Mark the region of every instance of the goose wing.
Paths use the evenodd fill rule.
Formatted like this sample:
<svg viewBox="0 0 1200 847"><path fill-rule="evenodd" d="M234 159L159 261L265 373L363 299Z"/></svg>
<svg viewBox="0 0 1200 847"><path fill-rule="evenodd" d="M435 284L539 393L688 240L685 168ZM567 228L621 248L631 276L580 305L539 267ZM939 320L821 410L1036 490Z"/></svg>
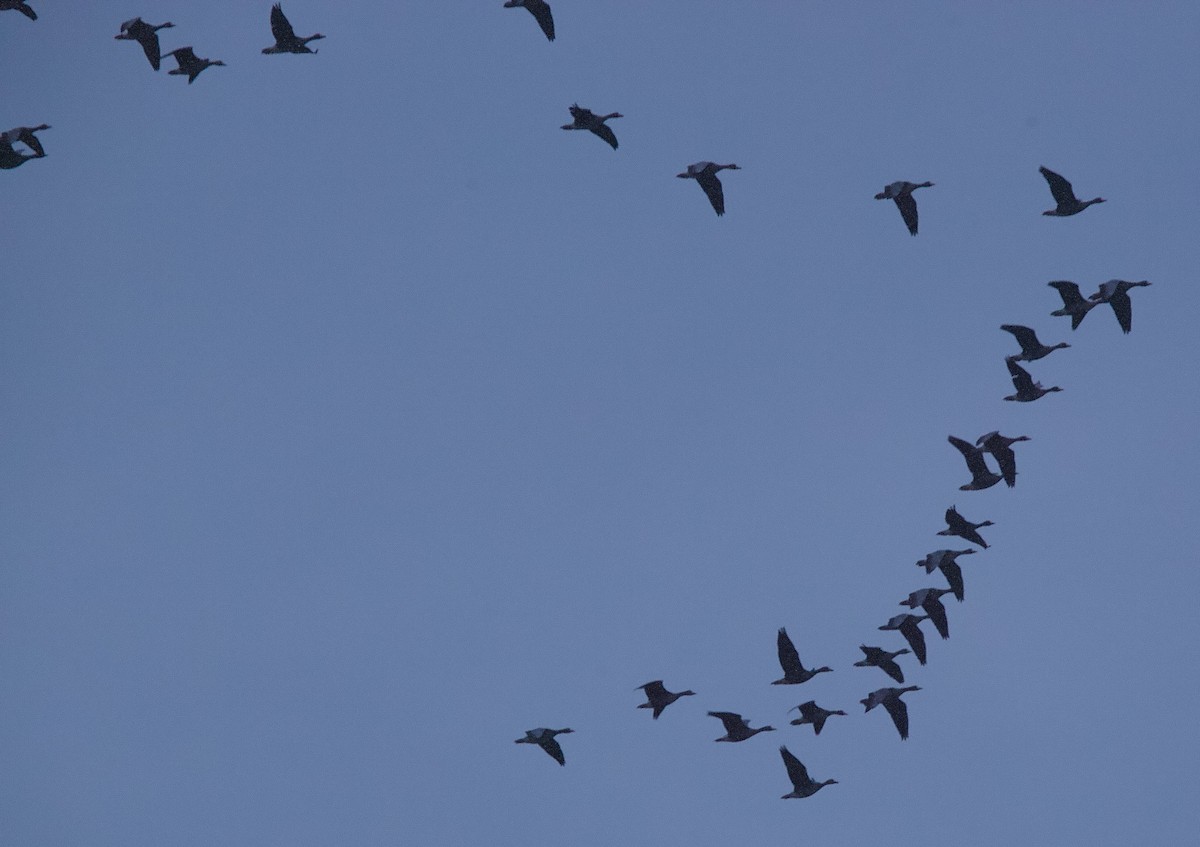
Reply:
<svg viewBox="0 0 1200 847"><path fill-rule="evenodd" d="M804 764L788 750L786 746L780 746L780 753L785 765L790 780L797 791L801 791L810 786L812 781Z"/></svg>
<svg viewBox="0 0 1200 847"><path fill-rule="evenodd" d="M722 183L714 173L706 171L697 174L695 178L705 193L717 215L722 216L725 212Z"/></svg>
<svg viewBox="0 0 1200 847"><path fill-rule="evenodd" d="M927 656L924 636L917 620L910 616L898 629L912 649L920 664L925 665Z"/></svg>
<svg viewBox="0 0 1200 847"><path fill-rule="evenodd" d="M638 687L644 691L648 699L653 702L663 699L668 694L661 680L656 680Z"/></svg>
<svg viewBox="0 0 1200 847"><path fill-rule="evenodd" d="M541 748L561 765L565 765L565 758L561 746L552 735L547 734L540 737L537 742Z"/></svg>
<svg viewBox="0 0 1200 847"><path fill-rule="evenodd" d="M1040 344L1033 329L1020 325L1004 324L999 328L1010 333L1014 336L1021 347L1023 353L1034 351L1040 348Z"/></svg>
<svg viewBox="0 0 1200 847"><path fill-rule="evenodd" d="M554 23L550 7L547 3L538 0L537 2L527 3L526 7L536 19L538 24L549 41L555 41L555 30Z"/></svg>
<svg viewBox="0 0 1200 847"><path fill-rule="evenodd" d="M721 720L727 733L732 735L738 732L749 728L747 724L740 714L728 712L719 712L709 711L707 714Z"/></svg>
<svg viewBox="0 0 1200 847"><path fill-rule="evenodd" d="M991 472L987 467L981 450L968 442L964 440L951 435L948 440L963 456L970 472L974 478L987 477Z"/></svg>
<svg viewBox="0 0 1200 847"><path fill-rule="evenodd" d="M1131 333L1132 311L1132 305L1128 292L1119 289L1106 299L1112 308L1124 334Z"/></svg>
<svg viewBox="0 0 1200 847"><path fill-rule="evenodd" d="M198 63L198 59L195 54L192 47L188 46L175 49L167 54L174 57L179 67L183 69L187 67Z"/></svg>
<svg viewBox="0 0 1200 847"><path fill-rule="evenodd" d="M908 714L906 705L899 695L893 695L887 697L883 700L883 704L890 715L899 733L902 740L907 740L909 728Z"/></svg>
<svg viewBox="0 0 1200 847"><path fill-rule="evenodd" d="M903 192L893 197L895 203L911 235L917 235L918 229L918 213L916 201L913 197L911 192Z"/></svg>
<svg viewBox="0 0 1200 847"><path fill-rule="evenodd" d="M944 557L939 566L957 600L962 603L964 597L964 587L961 568L955 561Z"/></svg>
<svg viewBox="0 0 1200 847"><path fill-rule="evenodd" d="M1027 393L1033 390L1034 384L1031 375L1017 363L1010 359L1006 359L1006 365L1011 376L1014 387L1018 394L1022 394Z"/></svg>
<svg viewBox="0 0 1200 847"><path fill-rule="evenodd" d="M618 148L618 142L613 130L603 123L599 122L589 128L592 133L596 135L610 145L614 150Z"/></svg>
<svg viewBox="0 0 1200 847"><path fill-rule="evenodd" d="M293 27L283 12L280 3L276 3L272 7L270 15L270 23L272 34L279 46L289 45L297 40Z"/></svg>
<svg viewBox="0 0 1200 847"><path fill-rule="evenodd" d="M922 604L922 608L928 615L941 637L946 640L949 636L948 623L946 611L944 606L936 595L931 593L926 595Z"/></svg>
<svg viewBox="0 0 1200 847"><path fill-rule="evenodd" d="M1074 194L1071 183L1060 175L1042 166L1039 170L1046 180L1048 184L1053 197L1059 206L1070 206L1077 205L1078 201Z"/></svg>
<svg viewBox="0 0 1200 847"><path fill-rule="evenodd" d="M160 70L160 42L155 30L147 25L143 24L135 38L141 46L146 57L155 71Z"/></svg>
<svg viewBox="0 0 1200 847"><path fill-rule="evenodd" d="M795 646L787 634L785 628L780 628L777 637L777 649L779 662L786 677L801 673L804 669Z"/></svg>

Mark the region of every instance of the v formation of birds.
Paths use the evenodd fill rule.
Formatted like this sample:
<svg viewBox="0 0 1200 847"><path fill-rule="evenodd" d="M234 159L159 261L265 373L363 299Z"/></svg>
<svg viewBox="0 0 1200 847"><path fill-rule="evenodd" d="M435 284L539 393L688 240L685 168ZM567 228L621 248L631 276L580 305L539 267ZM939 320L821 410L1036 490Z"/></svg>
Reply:
<svg viewBox="0 0 1200 847"><path fill-rule="evenodd" d="M949 623L942 597L949 594L962 603L965 595L960 557L978 552L974 548L935 550L916 563L929 574L939 570L947 586L919 588L898 603L911 611L893 616L877 630L899 633L907 646L892 651L876 645L860 644L864 657L855 667L877 668L902 687L878 687L860 700L866 713L883 705L902 740L909 736L909 714L903 695L922 690L918 685L904 685L906 675L898 657L912 655L921 666L927 663L926 637L920 625L928 619L942 639L949 638ZM1015 444L1030 440L1028 436L1006 436L994 431L979 435L974 441L949 434L948 442L963 456L970 478L959 490L980 491L1003 482L1010 489L1017 483ZM1150 285L1149 281L1112 280L1102 283L1096 292L1085 298L1075 282L1062 280L1048 282L1060 295L1063 306L1050 314L1069 318L1074 331L1094 307L1109 304L1123 333L1132 329L1131 289ZM170 55L178 66L167 73L187 77L190 85L205 68L225 65L224 61L198 57L191 45L161 52L159 31L176 27L171 21L153 25L136 16L120 25L116 40L137 41L152 69L158 72L162 58ZM1013 336L1021 351L1004 357L1016 393L1003 397L1006 401L1033 402L1062 389L1058 386L1044 387L1020 364L1038 361L1068 343L1043 344L1032 327L1005 323L999 328ZM37 133L51 128L46 124L15 127L0 133L0 169L11 169L48 155ZM787 630L780 627L776 637L776 651L783 675L771 685L806 685L833 668L805 666ZM269 22L274 44L262 49L262 54L316 54L309 44L325 35L297 36L278 2L270 9ZM1106 200L1099 197L1080 202L1066 178L1043 166L1038 168L1048 185L1056 207L1041 214L1057 217L1072 216ZM697 181L718 216L725 214L725 198L718 171L739 169L738 165L699 161L676 176ZM918 213L913 191L934 186L932 182L894 181L874 197L893 200L910 235L918 234ZM618 111L600 115L575 103L568 108L573 122L562 126L563 130L588 130L617 151L619 143L607 121L623 117ZM778 749L793 789L782 798L808 798L837 779L813 780L801 761L783 745ZM769 725L753 727L740 713L713 709L706 714L720 720L726 733L717 742L740 743L776 728ZM678 699L697 696L692 690L669 691L661 678L638 686L647 700L636 708L650 709L655 720ZM959 537L983 550L989 546L979 531L992 521L971 522L952 505L945 513L946 526L938 535ZM558 738L575 730L540 727L529 730L515 742L537 745L562 766L567 760ZM827 708L810 699L792 708L801 713L790 725L810 725L818 736L830 717L848 715L844 710ZM506 0L504 8L524 8L530 12L548 41L555 41L555 25L550 5L542 0ZM15 10L36 21L37 13L25 0L0 0L0 11ZM996 463L996 471L989 466L988 456Z"/></svg>

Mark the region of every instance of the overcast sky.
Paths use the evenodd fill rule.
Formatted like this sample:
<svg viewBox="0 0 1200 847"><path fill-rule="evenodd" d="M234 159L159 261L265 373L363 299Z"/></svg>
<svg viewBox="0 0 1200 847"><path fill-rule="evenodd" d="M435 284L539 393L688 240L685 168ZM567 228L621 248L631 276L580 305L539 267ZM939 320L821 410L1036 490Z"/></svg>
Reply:
<svg viewBox="0 0 1200 847"><path fill-rule="evenodd" d="M269 2L33 3L40 19L0 11L0 128L43 123L47 156L0 175L0 763L0 843L33 847L428 845L864 845L899 837L939 846L1187 844L1196 834L1198 514L1200 137L1197 3L552 2L559 37L548 43L527 11L486 3L285 2L298 34L325 33L317 56L266 56ZM990 549L963 559L967 600L949 603L950 641L928 632L929 665L904 657L912 737L903 743L882 708L865 715L859 699L890 682L879 670L854 668L860 642L900 649L900 636L879 630L911 590L945 583L913 565L929 551L968 544L935 535L950 504L989 527ZM996 430L1033 439L1017 446L1018 486L962 493L968 471L946 438ZM132 16L176 23L160 39L227 62L188 84L113 35ZM1133 333L1124 336L1106 305L1072 332L1049 280L1074 279L1087 295L1110 277L1153 282L1133 291ZM1045 342L1072 344L1027 368L1062 393L1016 405L1003 358L1018 349L1000 323L1029 324ZM773 686L777 627L787 626L805 662L836 669L801 686ZM698 159L741 165L723 173L727 215L717 218L697 185L673 176ZM1109 202L1058 219L1039 164ZM619 118L617 152L589 133L559 131L573 102ZM919 181L920 236L910 238L893 203L871 198L893 180ZM788 802L781 742L833 787ZM707 710L731 710L781 730L729 745ZM635 686L658 678L695 692L652 721ZM849 712L821 733L787 725L789 707L808 699ZM568 727L565 768L515 738L537 726Z"/></svg>

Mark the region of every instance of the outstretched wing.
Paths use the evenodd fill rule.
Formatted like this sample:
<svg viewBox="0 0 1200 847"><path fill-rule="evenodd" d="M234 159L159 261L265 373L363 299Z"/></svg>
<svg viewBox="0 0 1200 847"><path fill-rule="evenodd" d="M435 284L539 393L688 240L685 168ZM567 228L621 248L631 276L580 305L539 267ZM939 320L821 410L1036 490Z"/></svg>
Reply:
<svg viewBox="0 0 1200 847"><path fill-rule="evenodd" d="M911 235L915 236L918 232L918 214L916 202L911 193L911 192L899 194L893 198L896 205Z"/></svg>
<svg viewBox="0 0 1200 847"><path fill-rule="evenodd" d="M891 716L902 740L908 739L909 724L907 708L905 703L901 700L899 696L893 696L885 699L883 704Z"/></svg>
<svg viewBox="0 0 1200 847"><path fill-rule="evenodd" d="M526 8L532 13L543 32L549 41L555 41L555 28L550 6L544 2L539 2L532 5L526 5Z"/></svg>
<svg viewBox="0 0 1200 847"><path fill-rule="evenodd" d="M591 131L611 146L614 150L618 148L618 142L613 130L606 125L601 123L596 126L591 127Z"/></svg>
<svg viewBox="0 0 1200 847"><path fill-rule="evenodd" d="M788 773L789 779L798 791L812 782L803 763L788 750L786 746L780 746L780 753Z"/></svg>
<svg viewBox="0 0 1200 847"><path fill-rule="evenodd" d="M777 648L779 661L785 676L800 673L803 669L798 653L793 643L787 634L785 628L779 628L777 638Z"/></svg>
<svg viewBox="0 0 1200 847"><path fill-rule="evenodd" d="M565 757L560 745L553 736L545 735L537 742L541 748L561 765L565 765Z"/></svg>
<svg viewBox="0 0 1200 847"><path fill-rule="evenodd" d="M277 44L283 45L296 40L296 36L294 32L293 28L283 12L280 3L277 3L272 6L270 17L271 30Z"/></svg>
<svg viewBox="0 0 1200 847"><path fill-rule="evenodd" d="M963 455L971 475L977 478L991 473L987 467L980 449L966 441L951 435L947 440Z"/></svg>
<svg viewBox="0 0 1200 847"><path fill-rule="evenodd" d="M715 712L711 711L707 714L721 720L728 734L732 734L741 729L747 726L741 715L736 713L726 712Z"/></svg>
<svg viewBox="0 0 1200 847"><path fill-rule="evenodd" d="M1033 390L1033 381L1031 375L1023 368L1011 359L1006 359L1006 365L1011 376L1014 387L1018 393L1024 393Z"/></svg>
<svg viewBox="0 0 1200 847"><path fill-rule="evenodd" d="M695 177L707 196L714 210L718 216L722 216L725 211L723 193L723 188L721 183L714 173L702 173Z"/></svg>
<svg viewBox="0 0 1200 847"><path fill-rule="evenodd" d="M1042 166L1039 170L1048 183L1051 193L1058 205L1074 205L1078 203L1073 191L1072 184L1060 175Z"/></svg>
<svg viewBox="0 0 1200 847"><path fill-rule="evenodd" d="M1023 352L1029 349L1036 349L1040 346L1034 330L1026 326L1008 324L1004 324L999 328L1014 335Z"/></svg>

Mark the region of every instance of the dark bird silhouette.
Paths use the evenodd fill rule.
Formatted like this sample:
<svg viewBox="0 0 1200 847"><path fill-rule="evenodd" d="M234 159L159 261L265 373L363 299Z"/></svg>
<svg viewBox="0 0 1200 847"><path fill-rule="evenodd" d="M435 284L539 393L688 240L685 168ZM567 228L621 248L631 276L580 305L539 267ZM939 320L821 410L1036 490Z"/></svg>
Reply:
<svg viewBox="0 0 1200 847"><path fill-rule="evenodd" d="M504 8L515 8L522 7L528 10L533 16L549 41L555 41L555 28L550 6L543 0L507 0L504 4Z"/></svg>
<svg viewBox="0 0 1200 847"><path fill-rule="evenodd" d="M1059 293L1063 302L1063 307L1050 313L1053 316L1069 316L1072 320L1072 330L1076 329L1082 322L1087 313L1098 304L1083 298L1076 283L1064 280L1059 280L1048 282L1049 287L1054 287Z"/></svg>
<svg viewBox="0 0 1200 847"><path fill-rule="evenodd" d="M25 144L34 154L33 158L45 157L46 153L40 141L34 133L51 128L47 124L42 124L31 127L15 127L0 134L0 145L11 151L13 142L19 142Z"/></svg>
<svg viewBox="0 0 1200 847"><path fill-rule="evenodd" d="M1131 332L1132 306L1128 292L1134 287L1148 286L1152 284L1147 281L1132 282L1114 279L1103 283L1095 294L1090 295L1089 300L1097 304L1108 303L1112 308L1124 334Z"/></svg>
<svg viewBox="0 0 1200 847"><path fill-rule="evenodd" d="M286 53L303 54L307 53L314 54L318 51L307 46L310 41L326 38L319 33L303 38L297 37L292 26L282 10L280 2L272 6L270 17L270 24L275 44L262 50L262 54L273 54Z"/></svg>
<svg viewBox="0 0 1200 847"><path fill-rule="evenodd" d="M866 707L865 711L869 713L874 707L882 704L888 711L903 741L908 738L909 724L906 705L900 698L905 692L921 690L920 686L909 686L902 688L883 688L876 690L860 701Z"/></svg>
<svg viewBox="0 0 1200 847"><path fill-rule="evenodd" d="M785 628L779 628L777 636L777 649L779 662L784 674L782 678L770 683L774 685L789 684L800 684L808 681L820 673L833 671L828 667L823 667L810 670L806 669L801 662L796 649L788 635Z"/></svg>
<svg viewBox="0 0 1200 847"><path fill-rule="evenodd" d="M892 630L900 632L909 645L920 664L926 665L926 645L923 633L918 626L921 621L927 619L927 615L915 615L904 613L891 618L888 623L877 628L881 630L886 631Z"/></svg>
<svg viewBox="0 0 1200 847"><path fill-rule="evenodd" d="M801 713L801 717L790 721L791 725L798 725L811 724L814 729L814 734L819 735L828 717L832 715L840 715L845 716L846 712L839 710L827 710L817 705L813 699L800 704L788 712L798 709Z"/></svg>
<svg viewBox="0 0 1200 847"><path fill-rule="evenodd" d="M1030 374L1013 359L1007 358L1006 363L1016 393L1004 397L1003 400L1021 402L1032 402L1049 393L1063 391L1059 386L1043 387L1041 383L1033 380Z"/></svg>
<svg viewBox="0 0 1200 847"><path fill-rule="evenodd" d="M31 20L37 20L37 13L23 0L0 0L0 11L9 10L15 10L19 11Z"/></svg>
<svg viewBox="0 0 1200 847"><path fill-rule="evenodd" d="M643 690L647 698L647 703L639 704L637 708L653 709L652 718L657 719L664 709L681 697L695 695L693 691L687 690L676 693L668 691L664 686L661 680L656 680L638 687L638 689Z"/></svg>
<svg viewBox="0 0 1200 847"><path fill-rule="evenodd" d="M193 81L206 68L212 66L226 66L222 60L201 59L196 56L191 46L185 46L162 55L167 56L173 56L178 64L177 68L169 71L169 75L187 75L189 86Z"/></svg>
<svg viewBox="0 0 1200 847"><path fill-rule="evenodd" d="M1050 190L1056 203L1056 208L1042 213L1047 216L1069 216L1079 213L1092 204L1105 202L1104 198L1097 197L1091 200L1081 202L1075 196L1071 183L1060 175L1042 166L1039 170L1049 185Z"/></svg>
<svg viewBox="0 0 1200 847"><path fill-rule="evenodd" d="M129 40L138 42L141 46L146 57L155 71L159 71L161 58L159 37L156 32L161 29L174 27L174 23L168 22L157 25L152 25L144 22L139 16L121 23L120 34L113 37L117 40Z"/></svg>
<svg viewBox="0 0 1200 847"><path fill-rule="evenodd" d="M787 770L789 778L793 786L793 791L782 796L782 799L803 798L810 797L826 785L837 784L837 780L831 779L820 782L816 782L809 777L806 767L784 746L780 746L780 752Z"/></svg>
<svg viewBox="0 0 1200 847"><path fill-rule="evenodd" d="M13 169L18 167L26 162L40 157L36 155L28 154L15 150L8 144L0 142L0 169Z"/></svg>
<svg viewBox="0 0 1200 847"><path fill-rule="evenodd" d="M986 452L991 453L999 465L1004 481L1009 488L1014 487L1016 475L1015 456L1012 445L1018 442L1031 440L1028 436L1008 437L1003 436L997 431L993 431L980 436L976 441L976 445Z"/></svg>
<svg viewBox="0 0 1200 847"><path fill-rule="evenodd" d="M917 562L917 566L925 568L927 573L931 573L936 569L941 571L946 578L951 590L960 603L964 600L964 587L961 569L956 560L959 555L974 554L976 550L968 549L955 551L951 550L941 549L927 555L924 559Z"/></svg>
<svg viewBox="0 0 1200 847"><path fill-rule="evenodd" d="M959 536L985 549L989 546L977 531L981 527L995 525L989 520L979 523L973 523L967 520L957 512L956 507L952 506L945 512L945 520L948 525L947 529L939 531L937 535L950 536Z"/></svg>
<svg viewBox="0 0 1200 847"><path fill-rule="evenodd" d="M611 119L624 117L621 113L615 112L601 116L597 115L590 110L574 104L568 108L573 118L573 123L561 126L562 130L588 130L609 144L614 150L618 148L618 141L612 130L604 122Z"/></svg>
<svg viewBox="0 0 1200 847"><path fill-rule="evenodd" d="M750 738L759 733L767 731L775 731L774 727L767 726L751 729L747 723L740 714L729 712L720 712L710 711L706 713L721 720L726 730L726 735L714 740L720 742L739 742Z"/></svg>
<svg viewBox="0 0 1200 847"><path fill-rule="evenodd" d="M690 178L696 180L705 193L717 215L722 216L725 210L722 184L716 175L722 169L741 169L737 164L718 164L708 161L701 161L689 165L686 171L677 175L678 178Z"/></svg>
<svg viewBox="0 0 1200 847"><path fill-rule="evenodd" d="M1001 329L1014 335L1021 347L1021 353L1006 357L1018 361L1034 361L1042 358L1057 349L1070 347L1069 343L1063 342L1049 346L1041 344L1036 335L1035 331L1031 328L1019 325L1006 324L1001 325Z"/></svg>
<svg viewBox="0 0 1200 847"><path fill-rule="evenodd" d="M969 471L972 475L972 481L959 487L965 491L986 489L1001 481L1003 477L993 472L987 467L982 450L966 441L951 435L948 439L949 443L961 453L965 460Z"/></svg>
<svg viewBox="0 0 1200 847"><path fill-rule="evenodd" d="M952 593L954 589L925 588L911 593L907 599L900 601L900 605L905 605L912 609L921 608L925 611L937 630L941 638L945 639L949 637L948 621L945 608L939 598L945 594Z"/></svg>
<svg viewBox="0 0 1200 847"><path fill-rule="evenodd" d="M554 736L561 734L571 733L575 731L569 728L559 729L538 728L526 731L525 737L517 739L515 743L525 743L538 745L561 765L565 765L565 759L562 749Z"/></svg>
<svg viewBox="0 0 1200 847"><path fill-rule="evenodd" d="M908 649L902 649L898 651L887 651L875 646L859 645L865 655L864 659L854 663L855 666L864 667L876 667L882 670L897 682L903 684L904 680L903 671L894 659L900 655L911 653Z"/></svg>
<svg viewBox="0 0 1200 847"><path fill-rule="evenodd" d="M916 236L918 232L918 211L915 199L911 195L916 188L933 187L933 183L928 181L918 184L905 181L898 181L885 186L883 191L875 195L876 200L892 199L899 210L903 220L912 236Z"/></svg>

